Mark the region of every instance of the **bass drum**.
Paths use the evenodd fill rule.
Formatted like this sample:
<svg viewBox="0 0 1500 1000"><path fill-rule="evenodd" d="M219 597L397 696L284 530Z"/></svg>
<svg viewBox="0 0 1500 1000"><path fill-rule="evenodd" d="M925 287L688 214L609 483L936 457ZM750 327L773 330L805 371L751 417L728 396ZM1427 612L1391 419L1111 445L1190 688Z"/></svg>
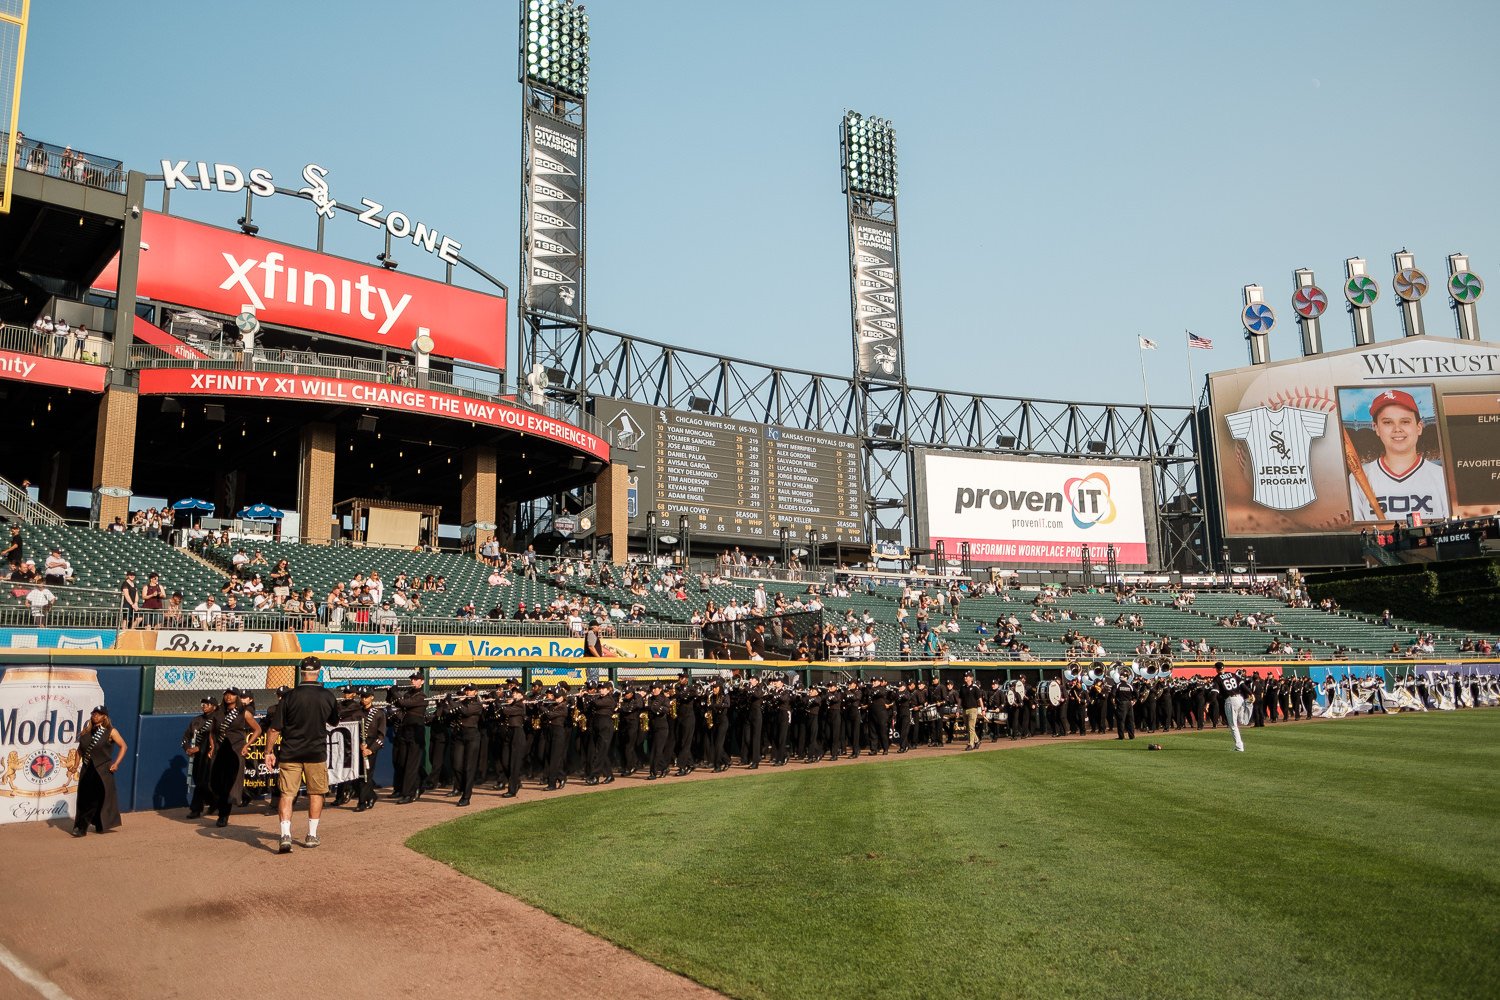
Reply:
<svg viewBox="0 0 1500 1000"><path fill-rule="evenodd" d="M1062 686L1058 680L1054 679L1046 685L1046 696L1051 706L1056 707L1062 704L1063 698L1063 691Z"/></svg>

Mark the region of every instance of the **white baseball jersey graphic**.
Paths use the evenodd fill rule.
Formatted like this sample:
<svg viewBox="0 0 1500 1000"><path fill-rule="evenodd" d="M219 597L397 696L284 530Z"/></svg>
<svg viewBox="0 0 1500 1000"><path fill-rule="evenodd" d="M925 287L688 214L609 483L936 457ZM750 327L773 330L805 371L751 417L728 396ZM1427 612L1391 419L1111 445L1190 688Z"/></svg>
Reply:
<svg viewBox="0 0 1500 1000"><path fill-rule="evenodd" d="M1253 499L1255 503L1277 510L1294 510L1311 504L1317 497L1312 481L1309 453L1312 440L1326 433L1327 413L1290 406L1272 410L1263 406L1227 415L1226 422L1234 439L1246 442L1252 459Z"/></svg>
<svg viewBox="0 0 1500 1000"><path fill-rule="evenodd" d="M1369 502L1352 475L1349 479L1354 521L1403 520L1410 514L1420 514L1423 520L1446 518L1449 514L1445 475L1440 463L1422 458L1403 475L1396 475L1387 470L1383 457L1361 465L1366 477L1383 511L1383 516L1372 511Z"/></svg>

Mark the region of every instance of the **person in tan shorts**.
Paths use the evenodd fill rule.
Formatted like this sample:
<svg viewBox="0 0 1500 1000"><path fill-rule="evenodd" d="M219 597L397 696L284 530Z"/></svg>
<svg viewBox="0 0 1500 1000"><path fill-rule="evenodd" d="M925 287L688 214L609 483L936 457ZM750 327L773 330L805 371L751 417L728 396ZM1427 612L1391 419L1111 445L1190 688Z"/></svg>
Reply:
<svg viewBox="0 0 1500 1000"><path fill-rule="evenodd" d="M336 697L319 682L321 663L317 656L307 656L300 663L298 684L281 700L279 717L269 731L265 764L278 770L279 801L278 806L280 828L278 854L289 854L292 848L291 823L296 795L304 779L307 785L309 826L304 846L311 849L320 845L318 827L329 784L327 765L327 731L340 723Z"/></svg>

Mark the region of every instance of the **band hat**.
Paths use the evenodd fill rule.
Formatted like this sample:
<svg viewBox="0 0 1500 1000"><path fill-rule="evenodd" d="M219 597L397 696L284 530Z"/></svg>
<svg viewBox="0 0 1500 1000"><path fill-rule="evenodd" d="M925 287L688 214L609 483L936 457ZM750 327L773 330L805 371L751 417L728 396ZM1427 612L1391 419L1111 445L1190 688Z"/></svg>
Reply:
<svg viewBox="0 0 1500 1000"><path fill-rule="evenodd" d="M205 696L201 699L200 704L207 705L212 705L216 704L216 700L210 696Z"/></svg>
<svg viewBox="0 0 1500 1000"><path fill-rule="evenodd" d="M1408 409L1421 418L1420 410L1414 398L1408 392L1398 389L1387 389L1378 394L1370 403L1369 408L1371 419L1374 420L1380 411L1387 407L1395 405Z"/></svg>
<svg viewBox="0 0 1500 1000"><path fill-rule="evenodd" d="M419 680L423 677L420 671L414 671L408 675L408 680Z"/></svg>

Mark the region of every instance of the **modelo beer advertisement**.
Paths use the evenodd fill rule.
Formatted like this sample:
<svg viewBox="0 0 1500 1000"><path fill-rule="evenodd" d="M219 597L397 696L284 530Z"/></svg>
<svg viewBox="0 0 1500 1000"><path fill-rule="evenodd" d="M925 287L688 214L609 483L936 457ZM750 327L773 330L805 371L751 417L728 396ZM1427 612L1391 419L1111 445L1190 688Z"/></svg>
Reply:
<svg viewBox="0 0 1500 1000"><path fill-rule="evenodd" d="M1483 343L1419 336L1302 359L1245 368L1210 376L1211 413L1225 534L1259 536L1355 531L1381 525L1500 513L1500 348Z"/></svg>
<svg viewBox="0 0 1500 1000"><path fill-rule="evenodd" d="M73 815L81 768L78 746L79 733L94 707L106 701L96 670L37 666L6 667L0 677L0 768L0 824L66 818Z"/></svg>

